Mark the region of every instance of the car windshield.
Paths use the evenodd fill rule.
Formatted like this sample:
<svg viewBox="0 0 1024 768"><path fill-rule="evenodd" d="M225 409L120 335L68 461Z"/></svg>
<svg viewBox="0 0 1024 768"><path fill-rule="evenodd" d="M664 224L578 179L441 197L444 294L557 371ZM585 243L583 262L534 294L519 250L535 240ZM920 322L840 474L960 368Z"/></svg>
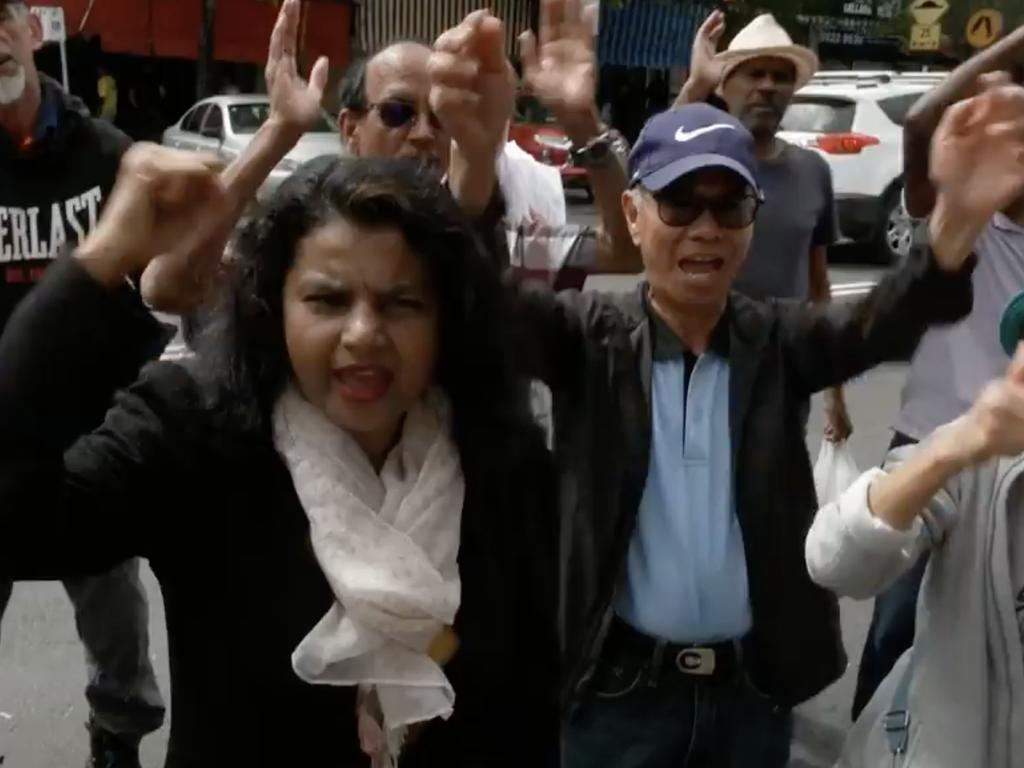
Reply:
<svg viewBox="0 0 1024 768"><path fill-rule="evenodd" d="M241 135L254 134L270 116L270 104L265 102L229 105L228 111L233 133ZM321 115L309 132L320 133L334 133L334 128L325 115Z"/></svg>
<svg viewBox="0 0 1024 768"><path fill-rule="evenodd" d="M785 131L816 133L841 133L850 131L854 123L855 103L845 99L810 97L797 97L786 111L781 124L781 129Z"/></svg>

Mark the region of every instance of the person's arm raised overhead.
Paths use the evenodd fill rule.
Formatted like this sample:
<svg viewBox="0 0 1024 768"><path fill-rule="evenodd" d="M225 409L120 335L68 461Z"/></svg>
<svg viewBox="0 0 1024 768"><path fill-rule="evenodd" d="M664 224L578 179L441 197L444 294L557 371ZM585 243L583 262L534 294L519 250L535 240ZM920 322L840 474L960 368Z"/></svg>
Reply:
<svg viewBox="0 0 1024 768"><path fill-rule="evenodd" d="M443 33L435 43L429 64L431 81L430 106L454 139L448 183L454 197L468 215L477 216L483 213L491 202L498 184L496 162L505 142L505 131L514 111L515 91L513 70L504 53L504 28L502 22L486 11L476 11L454 28Z"/></svg>
<svg viewBox="0 0 1024 768"><path fill-rule="evenodd" d="M622 196L627 187L626 173L613 145L614 141L606 126L601 124L595 100L597 68L593 39L595 5L584 9L577 0L543 0L539 40L531 31L520 36L524 82L563 127L575 148L588 158L585 162L590 186L601 221L596 258L591 271L610 273L636 273L643 269L639 250L632 241L622 208Z"/></svg>
<svg viewBox="0 0 1024 768"><path fill-rule="evenodd" d="M980 95L953 105L946 113L931 142L931 174L938 191L937 203L929 224L930 248L916 249L902 267L883 278L873 291L857 303L787 309L782 316L784 344L797 379L809 394L842 383L885 361L906 359L913 352L925 331L933 324L954 322L970 312L972 297L970 276L973 266L970 253L978 237L993 215L1024 194L1024 91L1023 87L989 84Z"/></svg>
<svg viewBox="0 0 1024 768"><path fill-rule="evenodd" d="M686 104L707 101L715 92L721 83L723 70L720 61L716 59L717 47L726 29L725 14L719 10L714 10L703 23L695 36L692 48L689 76L681 89L673 106L677 108Z"/></svg>
<svg viewBox="0 0 1024 768"><path fill-rule="evenodd" d="M940 84L920 98L910 109L905 120L903 136L904 148L905 201L908 212L915 217L926 217L932 210L936 201L936 188L929 177L929 158L931 138L939 124L946 109L955 103L969 97L977 91L979 78L984 75L1017 66L1024 66L1024 27L1023 25L991 47L977 54L958 67Z"/></svg>
<svg viewBox="0 0 1024 768"><path fill-rule="evenodd" d="M307 83L300 75L296 60L300 9L298 0L284 0L271 37L265 74L270 104L270 115L236 159L223 171L221 179L230 204L223 214L219 225L211 230L207 238L188 249L177 246L150 263L142 277L141 288L143 296L149 305L161 311L184 314L202 306L215 292L220 280L225 252L233 230L264 182L304 134L322 115L321 103L328 76L328 60L322 57L315 63Z"/></svg>

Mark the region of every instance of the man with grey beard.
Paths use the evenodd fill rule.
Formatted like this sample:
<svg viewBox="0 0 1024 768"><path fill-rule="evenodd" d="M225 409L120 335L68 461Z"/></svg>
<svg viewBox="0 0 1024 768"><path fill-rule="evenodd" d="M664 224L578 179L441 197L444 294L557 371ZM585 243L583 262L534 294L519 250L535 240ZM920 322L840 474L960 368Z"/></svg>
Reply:
<svg viewBox="0 0 1024 768"><path fill-rule="evenodd" d="M65 93L56 82L38 73L32 56L42 43L41 25L23 0L0 0L0 332L14 309L51 262L73 247L91 230L114 183L121 157L130 140L110 125L92 119L82 102ZM130 561L101 576L83 571L81 579L64 583L75 609L76 624L86 651L89 680L86 692L91 711L88 724L91 740L90 768L139 768L138 745L144 735L161 727L165 711L149 658L148 607L137 561ZM0 618L11 595L11 584L0 584Z"/></svg>

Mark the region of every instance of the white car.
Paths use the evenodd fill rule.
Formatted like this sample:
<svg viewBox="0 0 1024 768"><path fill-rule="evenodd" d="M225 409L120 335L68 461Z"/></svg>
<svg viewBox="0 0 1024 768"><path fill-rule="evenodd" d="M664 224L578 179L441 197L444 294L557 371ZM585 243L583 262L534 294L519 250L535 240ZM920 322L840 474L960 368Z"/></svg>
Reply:
<svg viewBox="0 0 1024 768"><path fill-rule="evenodd" d="M222 95L206 99L193 106L179 121L164 132L162 143L166 146L215 153L228 162L239 155L270 115L270 102L266 95ZM305 161L328 154L338 154L341 150L340 133L325 113L311 131L307 132L272 172L260 190L260 198L270 194Z"/></svg>
<svg viewBox="0 0 1024 768"><path fill-rule="evenodd" d="M782 122L780 137L790 142L819 152L831 168L842 240L870 244L874 256L885 263L895 261L908 252L911 243L912 225L902 203L903 175L903 123L910 108L920 97L942 81L946 73L840 72L821 72L797 93Z"/></svg>

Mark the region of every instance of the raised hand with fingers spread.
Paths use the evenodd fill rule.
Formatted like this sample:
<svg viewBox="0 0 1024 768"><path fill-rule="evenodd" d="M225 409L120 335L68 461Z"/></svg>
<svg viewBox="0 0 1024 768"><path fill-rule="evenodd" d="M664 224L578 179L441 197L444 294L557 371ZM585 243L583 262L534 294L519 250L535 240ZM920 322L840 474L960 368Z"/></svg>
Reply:
<svg viewBox="0 0 1024 768"><path fill-rule="evenodd" d="M539 39L530 31L519 37L524 82L566 130L572 140L578 144L590 139L596 119L595 94L597 71L596 57L593 47L593 25L596 6L592 5L584 9L580 0L543 0Z"/></svg>
<svg viewBox="0 0 1024 768"><path fill-rule="evenodd" d="M326 57L320 57L315 64L307 83L300 75L296 59L300 10L300 0L285 0L281 8L272 34L265 72L267 88L271 103L271 117L285 124L304 131L314 124L321 113L323 94L327 82L329 61Z"/></svg>
<svg viewBox="0 0 1024 768"><path fill-rule="evenodd" d="M300 76L296 59L300 9L299 0L284 0L271 37L265 74L271 109L271 115L242 154L223 175L222 180L231 204L222 210L220 225L204 228L205 239L190 237L187 241L172 243L170 249L149 262L140 282L143 296L152 307L161 311L185 314L196 309L210 298L224 269L224 254L231 231L248 203L273 169L320 116L322 98L328 75L328 60L323 56L314 64L308 83Z"/></svg>
<svg viewBox="0 0 1024 768"><path fill-rule="evenodd" d="M723 12L715 9L703 23L696 34L692 48L690 67L691 67L691 77L696 79L710 91L714 91L722 81L723 66L717 58L718 46L726 28L725 16Z"/></svg>
<svg viewBox="0 0 1024 768"><path fill-rule="evenodd" d="M706 100L720 85L724 70L721 60L717 58L718 46L726 28L725 14L718 9L711 13L698 30L692 45L689 76L677 99L675 106Z"/></svg>
<svg viewBox="0 0 1024 768"><path fill-rule="evenodd" d="M993 80L983 83L980 95L955 103L945 114L931 141L930 173L938 194L936 207L931 220L932 243L939 261L948 268L963 262L983 228L994 214L1005 209L1024 194L1024 88Z"/></svg>
<svg viewBox="0 0 1024 768"><path fill-rule="evenodd" d="M1004 208L1024 192L1024 88L1007 84L1000 80L989 80L979 95L956 104L948 110L932 140L930 165L932 178L947 202L955 201L960 210L986 220L995 212Z"/></svg>

